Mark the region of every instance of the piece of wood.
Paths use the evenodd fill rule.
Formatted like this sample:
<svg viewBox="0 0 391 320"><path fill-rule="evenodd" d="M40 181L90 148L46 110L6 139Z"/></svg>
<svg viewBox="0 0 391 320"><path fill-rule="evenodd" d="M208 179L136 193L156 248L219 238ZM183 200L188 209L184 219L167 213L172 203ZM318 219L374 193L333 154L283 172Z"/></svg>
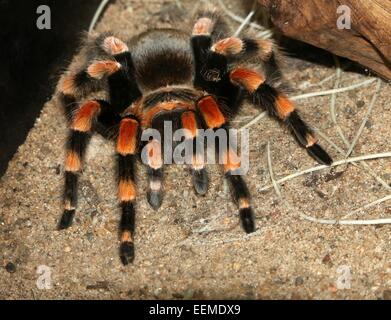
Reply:
<svg viewBox="0 0 391 320"><path fill-rule="evenodd" d="M259 0L260 5L267 10L275 27L286 36L306 42L329 51L337 55L348 58L361 64L386 79L391 80L391 0L270 0ZM337 22L342 13L337 13L337 8L342 5L350 7L351 19L351 29L338 29Z"/></svg>

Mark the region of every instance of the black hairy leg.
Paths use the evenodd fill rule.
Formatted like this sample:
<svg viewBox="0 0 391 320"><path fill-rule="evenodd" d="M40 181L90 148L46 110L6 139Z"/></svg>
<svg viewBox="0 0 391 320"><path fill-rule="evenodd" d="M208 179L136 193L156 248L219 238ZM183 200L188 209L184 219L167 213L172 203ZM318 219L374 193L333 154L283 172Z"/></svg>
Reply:
<svg viewBox="0 0 391 320"><path fill-rule="evenodd" d="M134 75L135 71L133 60L128 47L123 41L111 35L104 35L89 44L84 64L67 72L62 78L59 83L59 100L68 116L72 114L77 108L76 100L77 101L90 94L108 87L108 100L111 105L111 113L117 115L121 113L142 95Z"/></svg>
<svg viewBox="0 0 391 320"><path fill-rule="evenodd" d="M198 87L217 97L217 100L223 99L224 105L228 106L232 115L236 113L240 105L243 100L244 94L240 87L234 85L229 81L228 64L226 57L211 50L214 41L218 41L227 34L224 29L224 25L221 21L221 17L214 12L214 11L201 11L198 19L194 25L191 40L191 45L194 58L194 63L195 71L193 83L195 87Z"/></svg>
<svg viewBox="0 0 391 320"><path fill-rule="evenodd" d="M250 233L255 231L255 223L253 211L250 205L250 195L246 184L242 176L241 163L229 136L229 127L227 119L217 101L211 96L206 96L199 100L197 105L200 113L203 118L205 125L208 129L218 130L222 130L225 132L227 139L227 145L222 145L220 141L216 146L216 150L219 156L219 162L223 165L225 177L229 182L234 200L239 208L239 216L242 226L246 233Z"/></svg>
<svg viewBox="0 0 391 320"><path fill-rule="evenodd" d="M182 127L186 130L186 143L190 144L193 151L191 162L192 181L195 190L198 194L202 195L207 192L209 180L207 171L205 167L204 154L204 150L205 150L202 139L199 135L199 129L201 126L198 119L197 113L193 111L184 111L181 116Z"/></svg>
<svg viewBox="0 0 391 320"><path fill-rule="evenodd" d="M163 164L162 145L161 141L156 139L152 139L147 143L146 147L147 171L149 183L147 194L147 199L150 205L154 210L158 210L162 204L163 198Z"/></svg>
<svg viewBox="0 0 391 320"><path fill-rule="evenodd" d="M139 145L140 127L138 118L129 116L122 119L120 123L116 147L118 171L118 195L122 212L121 216L119 229L120 245L120 259L124 265L131 263L134 259L134 243L135 219L135 203L137 192L135 178L135 164Z"/></svg>
<svg viewBox="0 0 391 320"><path fill-rule="evenodd" d="M258 59L261 63L262 72L243 67L237 67L228 71L228 82L236 86L245 90L255 105L265 108L271 116L283 121L293 133L299 144L305 147L310 156L320 163L328 165L332 163L332 159L323 149L320 145L316 143L316 139L312 131L299 115L293 103L281 89L274 88L272 83L281 78L281 72L276 59L275 45L270 41L266 40L258 40L249 38L241 39L234 37L228 37L213 43L209 50L204 52L205 59L224 60L226 64L233 62L251 63ZM235 103L230 109L231 113L236 113ZM227 83L227 79L219 79L219 82ZM227 84L223 85L228 88Z"/></svg>
<svg viewBox="0 0 391 320"><path fill-rule="evenodd" d="M253 103L258 106L265 108L271 116L284 122L293 133L298 142L304 147L305 147L310 156L322 164L330 165L332 163L332 159L322 147L316 143L317 141L312 131L306 123L302 119L298 113L292 101L287 96L287 95L265 82L264 76L260 73L250 69L242 68L236 68L230 72L230 77L232 82L245 88L249 93Z"/></svg>
<svg viewBox="0 0 391 320"><path fill-rule="evenodd" d="M93 124L101 110L102 104L96 100L91 100L81 105L71 120L70 130L67 142L67 148L65 166L65 179L64 202L64 211L58 226L59 229L63 229L70 226L74 217L77 204L77 194L78 178L82 169L82 162L87 145L89 141Z"/></svg>

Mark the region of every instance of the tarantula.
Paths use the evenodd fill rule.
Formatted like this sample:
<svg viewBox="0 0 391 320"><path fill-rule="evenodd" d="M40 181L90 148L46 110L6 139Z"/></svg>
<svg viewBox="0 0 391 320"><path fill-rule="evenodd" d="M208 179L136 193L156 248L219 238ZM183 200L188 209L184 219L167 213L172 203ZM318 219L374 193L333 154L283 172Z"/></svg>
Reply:
<svg viewBox="0 0 391 320"><path fill-rule="evenodd" d="M82 169L82 160L91 134L95 132L103 134L109 129L115 128L118 175L118 195L122 213L120 221L120 257L124 266L134 260L135 203L136 199L135 164L141 149L140 133L147 128L162 130L164 120L172 121L177 126L188 130L187 140L196 143L199 129L228 130L230 119L236 115L245 99L249 99L254 105L266 109L271 116L285 123L299 143L320 163L330 165L333 159L317 144L313 133L300 116L281 85L276 84L281 77L276 48L272 41L248 37L242 38L230 36L224 19L216 10L204 9L198 13L190 38L186 32L173 29L154 29L141 34L126 43L109 33L88 39L85 45L86 61L82 67L69 69L62 77L58 86L59 98L67 113L72 115L69 120L70 132L67 142L67 151L65 163L65 174L64 211L57 228L64 229L71 225L76 210L78 177ZM228 146L223 153L224 162L223 168L239 210L240 221L245 232L250 233L256 229L247 186L242 176L235 173L239 165L232 160L236 153ZM161 206L163 195L162 191L163 167L160 143L153 139L144 144L148 151L147 171L149 182L147 194L149 204L156 210ZM204 163L198 151L194 151L191 163L193 185L197 193L205 194L208 184L208 178ZM109 99L85 99L88 95L104 88Z"/></svg>

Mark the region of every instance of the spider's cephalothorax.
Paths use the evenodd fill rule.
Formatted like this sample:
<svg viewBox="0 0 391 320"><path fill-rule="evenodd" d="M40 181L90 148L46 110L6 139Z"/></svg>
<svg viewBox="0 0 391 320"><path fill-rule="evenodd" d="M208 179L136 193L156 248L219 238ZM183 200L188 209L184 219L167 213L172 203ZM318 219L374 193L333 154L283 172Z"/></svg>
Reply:
<svg viewBox="0 0 391 320"><path fill-rule="evenodd" d="M58 87L59 97L67 113L71 115L65 167L65 181L64 212L59 224L60 230L69 227L75 214L78 178L82 168L82 161L90 136L94 132L104 133L115 130L118 171L118 195L122 210L120 225L120 256L124 265L134 260L133 238L135 222L135 211L134 206L136 199L135 162L141 150L140 135L145 128L161 129L163 120L171 120L179 126L188 130L187 139L196 143L199 129L219 129L228 130L230 120L238 111L244 99L250 99L255 105L266 109L270 115L285 123L301 145L320 163L329 164L333 161L318 144L312 132L299 115L294 106L277 82L282 77L277 62L274 44L268 40L230 37L227 33L223 19L213 10L204 10L199 13L190 38L185 32L167 29L149 31L133 39L127 44L114 36L107 34L87 40L85 48L85 64L76 68L71 68L61 79ZM230 183L234 199L238 206L241 224L248 234L256 229L248 190L242 176L235 174L240 164L232 160L237 154L229 147L222 152L224 174ZM152 139L146 144L149 185L147 194L149 202L154 209L158 209L162 202L163 161L160 142ZM206 193L208 182L207 172L198 148L194 148L191 166L195 191L201 194ZM100 99L86 100L86 96L103 89L107 91L108 98L104 100Z"/></svg>

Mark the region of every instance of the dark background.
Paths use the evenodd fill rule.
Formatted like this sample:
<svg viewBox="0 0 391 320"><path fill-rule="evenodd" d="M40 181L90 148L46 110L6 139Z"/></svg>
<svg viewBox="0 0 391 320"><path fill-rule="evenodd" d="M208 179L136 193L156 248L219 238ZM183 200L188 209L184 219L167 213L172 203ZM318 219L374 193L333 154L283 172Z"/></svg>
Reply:
<svg viewBox="0 0 391 320"><path fill-rule="evenodd" d="M39 114L44 102L50 99L61 71L66 67L77 47L80 36L82 30L87 30L94 14L101 1L97 0L43 0L39 1L31 0L0 0L0 154L0 177L4 174L8 163L17 149L19 145L23 143L36 118ZM51 10L51 30L39 30L35 24L40 14L35 13L39 5L48 5Z"/></svg>

